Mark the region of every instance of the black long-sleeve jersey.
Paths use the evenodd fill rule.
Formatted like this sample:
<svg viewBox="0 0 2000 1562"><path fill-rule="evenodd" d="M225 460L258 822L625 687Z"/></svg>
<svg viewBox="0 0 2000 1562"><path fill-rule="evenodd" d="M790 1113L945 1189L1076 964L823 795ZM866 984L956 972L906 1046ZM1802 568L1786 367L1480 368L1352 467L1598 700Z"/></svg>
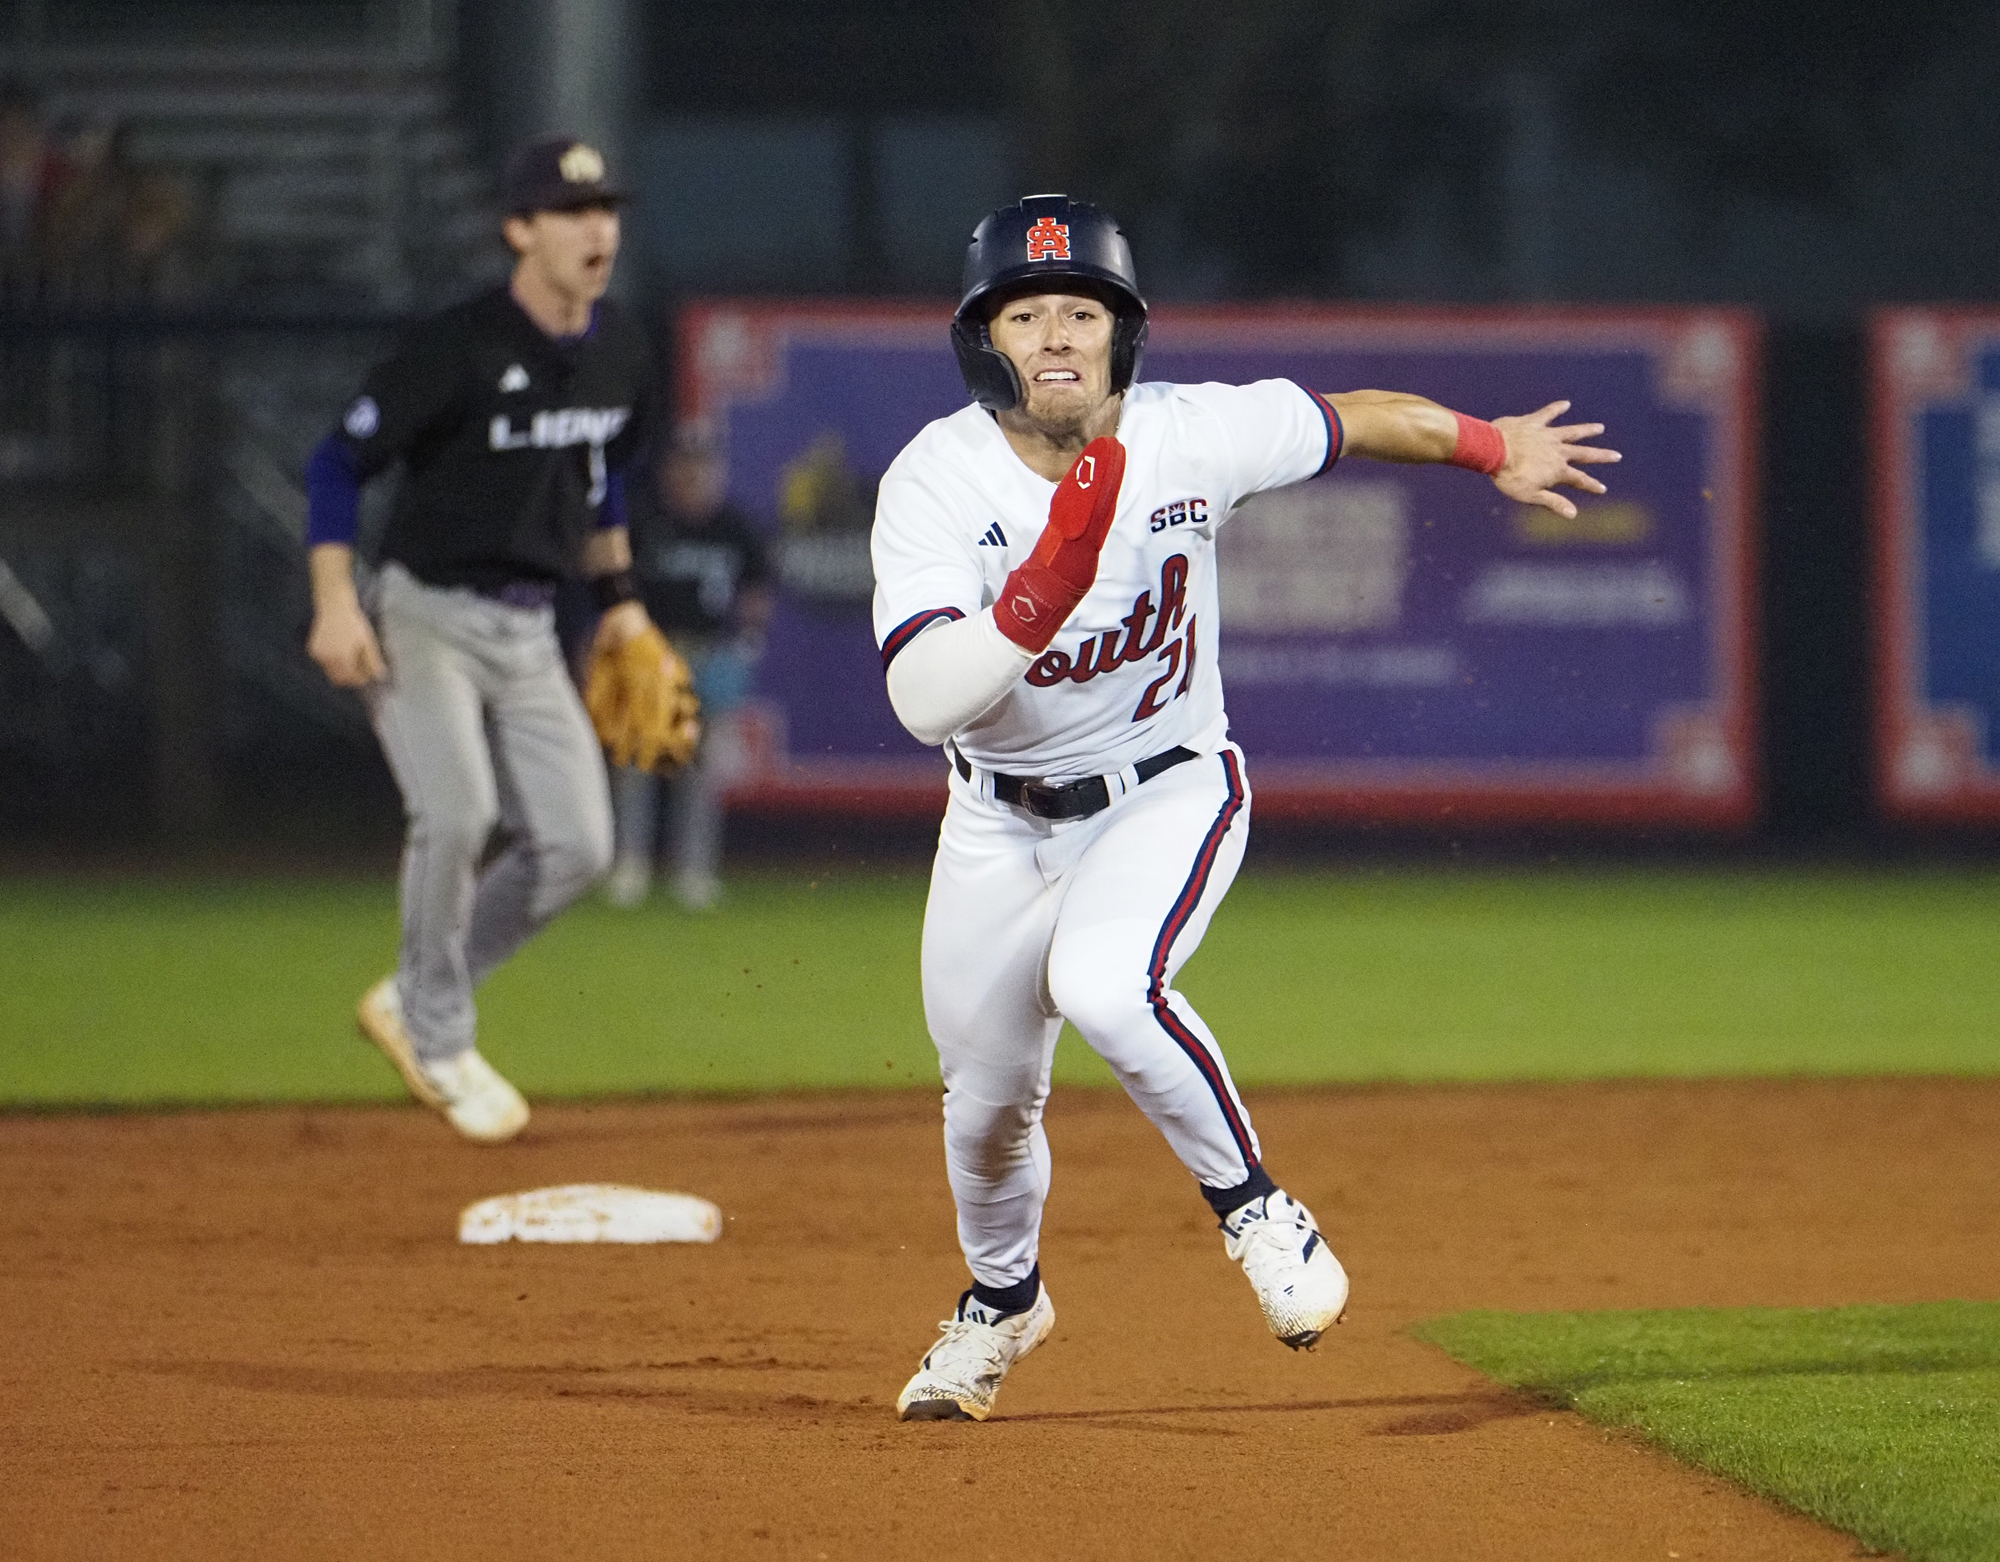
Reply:
<svg viewBox="0 0 2000 1562"><path fill-rule="evenodd" d="M738 628L739 599L745 589L767 584L771 574L766 545L748 519L728 503L699 522L672 515L642 489L632 499L632 544L637 587L650 617L667 634L707 639L728 634Z"/></svg>
<svg viewBox="0 0 2000 1562"><path fill-rule="evenodd" d="M501 286L436 315L413 330L393 356L374 368L334 434L359 482L403 460L407 471L380 552L429 584L491 590L522 581L554 581L577 573L582 547L613 485L648 437L653 398L650 354L640 329L609 299L597 304L589 330L575 340L550 338Z"/></svg>

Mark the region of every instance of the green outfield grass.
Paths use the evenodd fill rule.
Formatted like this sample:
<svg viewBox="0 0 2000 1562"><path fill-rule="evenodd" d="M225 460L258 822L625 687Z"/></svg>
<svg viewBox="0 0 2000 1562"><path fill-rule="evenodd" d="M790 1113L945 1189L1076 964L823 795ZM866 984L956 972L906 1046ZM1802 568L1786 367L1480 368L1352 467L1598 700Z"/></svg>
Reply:
<svg viewBox="0 0 2000 1562"><path fill-rule="evenodd" d="M1906 1306L1534 1315L1469 1312L1419 1326L1416 1332L1480 1372L1575 1408L1597 1422L1638 1430L1673 1453L1913 1562L1988 1562L2000 1554L2000 1303L1951 1302Z"/></svg>
<svg viewBox="0 0 2000 1562"><path fill-rule="evenodd" d="M1236 1074L1245 1084L1844 1072L2000 1072L2000 873L1417 871L1250 873L1238 884L1181 984L1221 1036ZM109 882L0 880L0 1103L38 1104L394 1097L387 1067L352 1037L352 1002L392 962L396 936L393 884L384 881ZM916 967L925 875L916 871L742 874L721 911L699 918L662 906L621 914L593 900L571 911L493 980L482 997L482 1047L529 1090L539 1094L859 1087L935 1082L936 1066L922 1023ZM1059 1056L1059 1079L1102 1083L1104 1068L1071 1036Z"/></svg>

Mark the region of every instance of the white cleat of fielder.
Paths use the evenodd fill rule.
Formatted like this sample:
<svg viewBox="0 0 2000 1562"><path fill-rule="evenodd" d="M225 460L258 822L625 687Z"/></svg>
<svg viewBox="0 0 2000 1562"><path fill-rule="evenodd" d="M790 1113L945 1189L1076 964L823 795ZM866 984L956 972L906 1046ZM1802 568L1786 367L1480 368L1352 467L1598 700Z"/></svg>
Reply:
<svg viewBox="0 0 2000 1562"><path fill-rule="evenodd" d="M1348 1278L1305 1207L1280 1190L1250 1201L1221 1221L1228 1258L1241 1264L1255 1291L1272 1333L1292 1349L1310 1348L1328 1328L1341 1321L1349 1293Z"/></svg>
<svg viewBox="0 0 2000 1562"><path fill-rule="evenodd" d="M391 1060L417 1101L440 1112L462 1136L477 1143L500 1143L516 1136L529 1120L529 1107L518 1091L475 1050L470 1048L453 1058L429 1063L419 1058L405 1026L399 992L393 975L382 979L362 997L356 1013L361 1032Z"/></svg>
<svg viewBox="0 0 2000 1562"><path fill-rule="evenodd" d="M1054 1327L1055 1311L1045 1286L1029 1309L995 1318L966 1292L961 1298L954 1316L939 1324L943 1332L897 1400L899 1420L985 1420L990 1413L1002 1381L1011 1366L1041 1343Z"/></svg>

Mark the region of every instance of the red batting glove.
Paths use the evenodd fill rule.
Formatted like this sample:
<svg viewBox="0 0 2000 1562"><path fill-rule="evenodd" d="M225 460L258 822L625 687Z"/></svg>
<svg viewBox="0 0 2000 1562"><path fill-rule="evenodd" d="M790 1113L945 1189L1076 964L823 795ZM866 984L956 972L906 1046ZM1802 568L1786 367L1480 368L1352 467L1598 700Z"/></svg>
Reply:
<svg viewBox="0 0 2000 1562"><path fill-rule="evenodd" d="M1046 649L1094 582L1100 551L1111 527L1126 462L1126 450L1114 437L1104 436L1090 443L1057 487L1050 506L1049 520L1028 559L1008 576L994 607L995 623L1005 636L1026 650L1038 654Z"/></svg>

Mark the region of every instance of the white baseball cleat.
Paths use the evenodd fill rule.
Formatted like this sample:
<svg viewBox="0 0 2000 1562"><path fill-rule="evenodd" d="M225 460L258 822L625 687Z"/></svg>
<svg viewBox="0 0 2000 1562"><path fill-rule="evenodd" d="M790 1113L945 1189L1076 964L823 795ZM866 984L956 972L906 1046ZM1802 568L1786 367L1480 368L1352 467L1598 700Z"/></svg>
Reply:
<svg viewBox="0 0 2000 1562"><path fill-rule="evenodd" d="M633 909L644 903L650 892L652 876L651 867L643 858L620 857L604 881L603 894L610 904L620 909Z"/></svg>
<svg viewBox="0 0 2000 1562"><path fill-rule="evenodd" d="M722 883L714 874L698 870L682 870L673 875L672 893L683 908L690 911L703 912L714 910L722 894Z"/></svg>
<svg viewBox="0 0 2000 1562"><path fill-rule="evenodd" d="M361 1032L389 1058L418 1102L440 1111L463 1137L481 1143L500 1143L517 1135L529 1120L529 1108L519 1092L473 1048L447 1060L427 1062L419 1058L405 1026L396 979L392 974L371 987L358 1004L357 1018Z"/></svg>
<svg viewBox="0 0 2000 1562"><path fill-rule="evenodd" d="M421 1065L444 1099L443 1114L464 1138L481 1143L500 1143L515 1137L529 1121L529 1108L521 1094L474 1049L469 1049L454 1058Z"/></svg>
<svg viewBox="0 0 2000 1562"><path fill-rule="evenodd" d="M954 1315L939 1325L943 1332L897 1400L899 1420L985 1420L989 1414L1007 1370L1049 1336L1055 1320L1054 1306L1044 1285L1030 1308L996 1318L966 1291Z"/></svg>
<svg viewBox="0 0 2000 1562"><path fill-rule="evenodd" d="M1254 1289L1271 1330L1282 1343L1294 1349L1311 1347L1326 1329L1341 1321L1349 1294L1348 1276L1328 1247L1309 1211L1281 1189L1250 1201L1221 1221L1227 1257L1241 1264Z"/></svg>

